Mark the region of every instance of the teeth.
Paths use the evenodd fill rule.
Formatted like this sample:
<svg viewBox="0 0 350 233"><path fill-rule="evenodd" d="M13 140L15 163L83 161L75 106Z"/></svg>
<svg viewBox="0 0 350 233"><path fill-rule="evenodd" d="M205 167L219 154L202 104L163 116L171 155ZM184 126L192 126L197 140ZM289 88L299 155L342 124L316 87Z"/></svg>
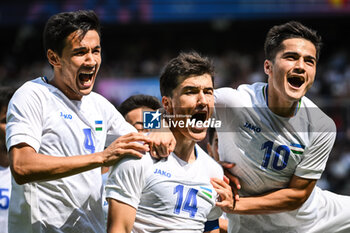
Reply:
<svg viewBox="0 0 350 233"><path fill-rule="evenodd" d="M82 83L85 85L87 85L91 84L91 79L87 80Z"/></svg>
<svg viewBox="0 0 350 233"><path fill-rule="evenodd" d="M91 75L95 72L93 71L89 72L81 72L81 74L87 75Z"/></svg>

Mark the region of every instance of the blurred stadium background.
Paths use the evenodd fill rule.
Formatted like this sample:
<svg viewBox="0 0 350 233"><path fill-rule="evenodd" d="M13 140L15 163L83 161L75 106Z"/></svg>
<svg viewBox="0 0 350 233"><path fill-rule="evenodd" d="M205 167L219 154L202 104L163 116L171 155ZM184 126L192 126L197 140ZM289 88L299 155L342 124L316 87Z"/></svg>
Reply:
<svg viewBox="0 0 350 233"><path fill-rule="evenodd" d="M164 64L181 51L194 50L214 58L217 71L215 87L228 86L236 87L240 84L266 80L263 70L264 55L263 50L264 37L271 26L291 20L297 20L317 30L322 35L324 43L315 83L308 95L325 111L333 118L337 125L338 134L336 144L332 151L326 170L318 185L338 193L350 195L350 182L348 178L350 173L350 61L350 1L346 0L107 0L25 1L3 1L0 4L1 52L0 59L0 84L18 86L29 80L39 76L51 76L51 69L46 60L42 45L42 33L44 24L49 16L58 12L82 9L94 9L102 21L102 50L103 60L95 90L103 95L117 105L132 94L144 93L159 97L158 76Z"/></svg>

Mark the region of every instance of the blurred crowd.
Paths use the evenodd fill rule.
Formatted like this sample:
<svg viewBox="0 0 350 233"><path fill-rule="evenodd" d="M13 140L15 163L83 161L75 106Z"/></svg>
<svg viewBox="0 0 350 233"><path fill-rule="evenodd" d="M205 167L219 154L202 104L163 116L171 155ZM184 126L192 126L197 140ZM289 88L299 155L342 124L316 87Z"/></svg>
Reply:
<svg viewBox="0 0 350 233"><path fill-rule="evenodd" d="M322 56L318 66L315 83L307 95L336 122L338 133L336 143L331 153L327 167L318 185L324 188L338 193L350 195L350 180L346 179L350 176L350 127L349 123L350 117L350 54L346 48L340 48ZM133 45L124 47L119 53L109 53L105 45L105 52L98 79L111 78L121 79L143 77L158 77L164 64L181 50L175 49L159 49L153 53L154 46L150 49L145 49L146 45L142 44L138 46ZM228 49L216 51L214 49L202 51L195 47L200 52L213 58L217 73L215 77L215 87L230 86L235 88L244 83L263 82L267 80L263 70L264 53L262 49L244 52L238 49ZM41 76L52 76L52 71L40 49L34 49L34 53L24 54L14 52L2 57L0 64L0 85L18 86L31 79ZM184 46L185 50L190 50L191 46ZM26 44L22 46L32 46Z"/></svg>

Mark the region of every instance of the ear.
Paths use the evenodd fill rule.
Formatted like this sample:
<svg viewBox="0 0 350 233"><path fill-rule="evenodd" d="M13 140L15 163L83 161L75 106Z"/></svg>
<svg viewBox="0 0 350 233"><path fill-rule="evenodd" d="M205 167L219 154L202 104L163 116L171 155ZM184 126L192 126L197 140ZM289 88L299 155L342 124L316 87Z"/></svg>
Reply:
<svg viewBox="0 0 350 233"><path fill-rule="evenodd" d="M164 96L162 98L162 103L164 108L166 112L172 114L172 102L170 97Z"/></svg>
<svg viewBox="0 0 350 233"><path fill-rule="evenodd" d="M269 60L265 60L264 63L264 69L265 75L266 73L269 77L272 73L273 63Z"/></svg>
<svg viewBox="0 0 350 233"><path fill-rule="evenodd" d="M50 64L54 67L60 66L61 65L60 62L60 58L57 53L50 49L48 49L47 53L47 57Z"/></svg>

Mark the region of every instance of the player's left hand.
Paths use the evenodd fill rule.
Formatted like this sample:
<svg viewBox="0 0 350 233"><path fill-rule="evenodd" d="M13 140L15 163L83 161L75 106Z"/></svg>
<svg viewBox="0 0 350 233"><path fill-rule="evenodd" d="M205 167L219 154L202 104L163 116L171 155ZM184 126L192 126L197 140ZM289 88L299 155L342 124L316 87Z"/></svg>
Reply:
<svg viewBox="0 0 350 233"><path fill-rule="evenodd" d="M149 139L151 140L150 147L150 153L153 157L158 159L166 157L168 157L170 153L174 151L176 143L176 142L175 138L170 130L167 132L151 132L149 135Z"/></svg>
<svg viewBox="0 0 350 233"><path fill-rule="evenodd" d="M219 197L216 203L216 206L220 207L222 210L228 213L233 213L235 206L236 201L233 197L233 193L230 185L229 184L229 180L225 175L223 180L216 178L211 178L211 183L213 186L216 192L218 193Z"/></svg>

